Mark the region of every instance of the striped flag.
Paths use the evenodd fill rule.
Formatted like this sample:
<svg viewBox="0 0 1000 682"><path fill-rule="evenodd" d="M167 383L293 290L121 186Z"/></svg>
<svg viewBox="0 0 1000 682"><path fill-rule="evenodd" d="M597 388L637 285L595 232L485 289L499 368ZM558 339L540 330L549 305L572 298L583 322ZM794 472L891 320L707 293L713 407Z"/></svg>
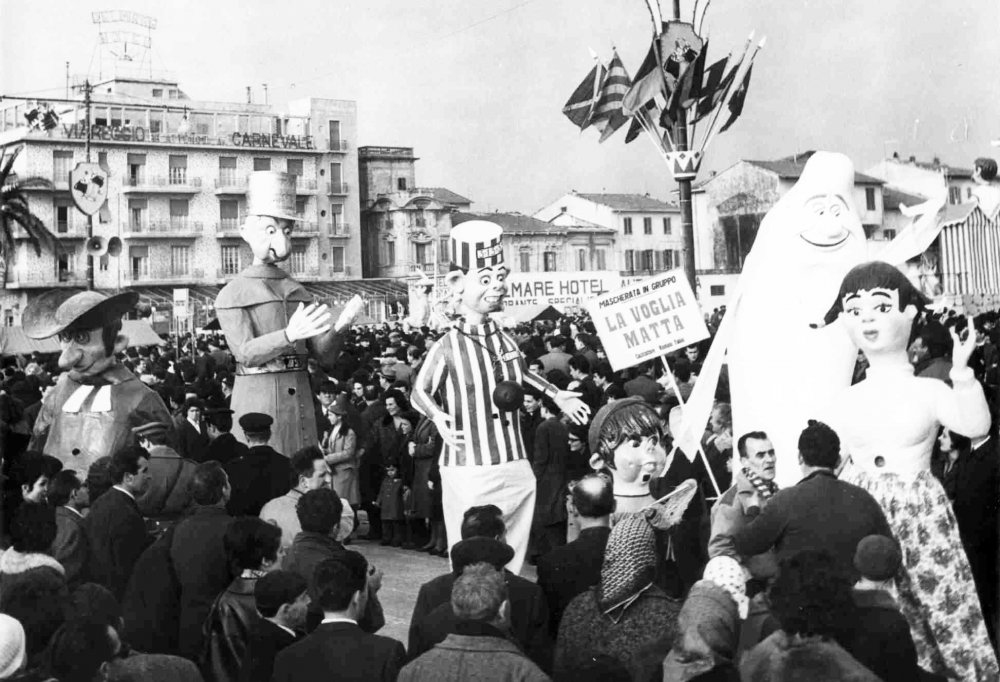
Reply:
<svg viewBox="0 0 1000 682"><path fill-rule="evenodd" d="M573 93L563 108L562 111L572 123L582 130L589 126L592 122L592 114L601 94L600 86L606 75L606 69L599 64L594 67Z"/></svg>
<svg viewBox="0 0 1000 682"><path fill-rule="evenodd" d="M607 72L601 85L600 97L591 116L592 124L602 133L599 141L603 142L628 121L628 117L624 113L622 109L622 101L631 86L631 80L617 52L615 52L610 63L607 68Z"/></svg>

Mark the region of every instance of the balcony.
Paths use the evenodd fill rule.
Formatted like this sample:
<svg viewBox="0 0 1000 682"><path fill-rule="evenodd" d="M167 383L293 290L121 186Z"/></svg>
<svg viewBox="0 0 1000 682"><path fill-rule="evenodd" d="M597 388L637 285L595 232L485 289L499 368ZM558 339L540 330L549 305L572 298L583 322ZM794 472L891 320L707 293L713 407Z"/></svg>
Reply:
<svg viewBox="0 0 1000 682"><path fill-rule="evenodd" d="M240 237L240 229L244 220L243 216L238 218L228 218L220 220L220 222L214 224L215 233L217 238L229 238Z"/></svg>
<svg viewBox="0 0 1000 682"><path fill-rule="evenodd" d="M430 275L435 274L435 264L432 260L431 262L421 263L409 262L409 271L411 274L415 274L419 272Z"/></svg>
<svg viewBox="0 0 1000 682"><path fill-rule="evenodd" d="M313 280L319 278L319 271L318 267L311 267L300 270L296 270L286 269L292 277L301 280Z"/></svg>
<svg viewBox="0 0 1000 682"><path fill-rule="evenodd" d="M351 224L337 223L330 225L329 237L333 239L346 239L350 237L353 230Z"/></svg>
<svg viewBox="0 0 1000 682"><path fill-rule="evenodd" d="M291 236L292 238L301 237L309 237L317 235L319 232L318 224L316 222L306 221L295 221Z"/></svg>
<svg viewBox="0 0 1000 682"><path fill-rule="evenodd" d="M145 272L126 269L121 274L123 283L127 285L146 285L180 283L197 283L203 281L204 273L201 269L189 269L185 272L175 272L168 268L157 268Z"/></svg>
<svg viewBox="0 0 1000 682"><path fill-rule="evenodd" d="M15 289L40 287L51 288L69 288L86 286L86 271L85 266L80 268L78 272L62 271L58 273L50 269L40 269L24 270L14 269L9 272L6 288Z"/></svg>
<svg viewBox="0 0 1000 682"><path fill-rule="evenodd" d="M81 220L62 223L57 222L53 234L60 239L85 239L88 235L88 228L86 222Z"/></svg>
<svg viewBox="0 0 1000 682"><path fill-rule="evenodd" d="M296 193L301 195L304 194L314 194L317 190L317 181L315 180L305 178L302 176L295 176L296 180Z"/></svg>
<svg viewBox="0 0 1000 682"><path fill-rule="evenodd" d="M237 276L242 268L235 271L229 269L223 268L219 268L216 272L216 278L219 280L229 280Z"/></svg>
<svg viewBox="0 0 1000 682"><path fill-rule="evenodd" d="M202 235L204 226L202 222L175 218L167 221L152 221L132 222L122 228L122 236L129 238L171 238L175 237L194 238Z"/></svg>
<svg viewBox="0 0 1000 682"><path fill-rule="evenodd" d="M233 173L220 173L220 177L215 180L215 189L214 193L217 195L242 195L246 193L248 184L248 179L246 175L239 174Z"/></svg>
<svg viewBox="0 0 1000 682"><path fill-rule="evenodd" d="M30 185L23 188L24 192L70 192L68 177L61 180L53 180L51 186L46 186ZM8 181L11 185L17 183L19 179L16 174L12 174Z"/></svg>
<svg viewBox="0 0 1000 682"><path fill-rule="evenodd" d="M331 182L327 182L327 195L344 195L348 194L348 184L341 182L337 183Z"/></svg>
<svg viewBox="0 0 1000 682"><path fill-rule="evenodd" d="M201 178L190 177L186 174L174 174L170 176L150 176L142 175L126 177L124 182L123 193L130 194L140 194L144 193L151 194L194 194L200 192L202 184Z"/></svg>
<svg viewBox="0 0 1000 682"><path fill-rule="evenodd" d="M328 145L327 147L328 151L343 152L348 151L348 144L346 140L338 139L333 140L328 140Z"/></svg>

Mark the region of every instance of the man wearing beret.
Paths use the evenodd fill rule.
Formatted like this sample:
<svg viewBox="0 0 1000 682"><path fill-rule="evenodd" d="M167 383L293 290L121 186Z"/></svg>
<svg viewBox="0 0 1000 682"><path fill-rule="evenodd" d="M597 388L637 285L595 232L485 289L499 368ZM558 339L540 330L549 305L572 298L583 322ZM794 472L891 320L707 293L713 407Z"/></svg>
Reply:
<svg viewBox="0 0 1000 682"><path fill-rule="evenodd" d="M292 469L287 456L274 450L269 444L272 434L273 417L259 413L247 413L238 419L250 447L247 453L223 466L233 489L226 508L232 516L257 516L268 501L286 494L290 490Z"/></svg>
<svg viewBox="0 0 1000 682"><path fill-rule="evenodd" d="M24 332L31 338L42 339L58 336L61 349L58 365L64 371L55 387L46 396L34 426L30 447L58 458L65 467L85 474L93 462L136 442L132 428L153 422L171 423L170 415L161 398L119 362L116 356L127 347L127 337L121 333L123 315L134 308L139 296L133 291L109 297L94 291L55 290L42 295L26 307L23 319Z"/></svg>
<svg viewBox="0 0 1000 682"><path fill-rule="evenodd" d="M335 324L328 306L315 303L305 288L277 265L291 255L291 237L294 221L301 219L295 212L295 178L285 173L259 171L251 174L248 189L248 216L241 228L241 235L253 252L253 263L221 290L215 304L220 325L237 363L237 369L230 406L237 414L263 413L275 416L274 444L286 457L305 446L319 444L307 358L311 355L326 369L331 370L343 343L343 334L364 305L359 296L353 297ZM235 435L239 438L245 434L240 426Z"/></svg>
<svg viewBox="0 0 1000 682"><path fill-rule="evenodd" d="M527 455L516 410L523 405L522 381L552 399L564 414L577 423L584 423L590 411L576 393L561 390L527 367L524 355L513 340L488 315L502 310L507 291L501 227L488 221L472 220L454 227L449 235L453 262L446 280L458 301L458 312L465 318L440 338L429 350L414 383L411 399L414 407L434 422L445 444L440 460L444 514L449 543L458 542L463 511L475 505L494 504L502 510L507 526L507 541L516 552L508 568L518 574L526 555L535 502L535 479Z"/></svg>

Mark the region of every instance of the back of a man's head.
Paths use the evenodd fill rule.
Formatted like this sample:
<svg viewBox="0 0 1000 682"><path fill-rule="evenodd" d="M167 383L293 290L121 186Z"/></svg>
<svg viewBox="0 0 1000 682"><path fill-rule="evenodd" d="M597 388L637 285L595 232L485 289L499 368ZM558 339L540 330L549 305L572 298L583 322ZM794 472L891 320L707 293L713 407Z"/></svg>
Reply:
<svg viewBox="0 0 1000 682"><path fill-rule="evenodd" d="M825 424L816 420L809 420L808 425L802 432L799 438L798 445L799 452L802 463L807 466L835 469L840 460L840 441L838 436L832 428Z"/></svg>
<svg viewBox="0 0 1000 682"><path fill-rule="evenodd" d="M458 620L490 622L497 618L501 607L507 597L507 589L503 574L492 565L484 562L467 565L454 582L451 595L452 608Z"/></svg>
<svg viewBox="0 0 1000 682"><path fill-rule="evenodd" d="M104 664L112 659L116 653L115 644L108 626L84 621L66 622L54 635L48 649L48 670L62 682L92 682Z"/></svg>
<svg viewBox="0 0 1000 682"><path fill-rule="evenodd" d="M20 581L17 590L3 590L0 594L0 612L6 613L19 621L25 629L27 650L29 659L41 653L45 648L53 634L64 623L69 594L64 577L55 570L44 569L30 572L31 578Z"/></svg>
<svg viewBox="0 0 1000 682"><path fill-rule="evenodd" d="M121 629L123 614L122 609L118 601L110 590L103 586L96 583L84 583L76 588L70 596L67 612L67 620L91 622L106 625L116 629Z"/></svg>
<svg viewBox="0 0 1000 682"><path fill-rule="evenodd" d="M506 528L501 510L494 504L471 507L465 512L461 527L461 536L463 540L475 537L503 538Z"/></svg>
<svg viewBox="0 0 1000 682"><path fill-rule="evenodd" d="M323 488L306 492L299 499L296 506L296 513L303 531L329 535L333 529L339 526L343 512L343 503L335 491Z"/></svg>
<svg viewBox="0 0 1000 682"><path fill-rule="evenodd" d="M109 474L113 484L117 485L122 484L126 473L134 475L138 473L140 459L149 459L149 454L146 449L137 445L123 447L113 454L111 460L109 468Z"/></svg>
<svg viewBox="0 0 1000 682"><path fill-rule="evenodd" d="M315 470L315 460L322 460L324 456L322 451L318 446L312 445L297 450L291 457L290 461L292 472L291 486L294 488L298 486L300 477L311 478Z"/></svg>
<svg viewBox="0 0 1000 682"><path fill-rule="evenodd" d="M353 595L366 587L368 565L366 559L359 553L352 551L345 551L330 559L325 560L318 564L314 572L311 597L316 601L324 612L344 612L350 604Z"/></svg>
<svg viewBox="0 0 1000 682"><path fill-rule="evenodd" d="M225 472L219 462L213 460L197 464L190 484L190 492L195 503L204 506L209 506L217 504L223 500L225 488L228 480Z"/></svg>
<svg viewBox="0 0 1000 682"><path fill-rule="evenodd" d="M583 476L572 488L571 497L573 504L580 516L587 518L601 518L609 515L615 510L615 498L613 492L613 485L608 478L595 473Z"/></svg>
<svg viewBox="0 0 1000 682"><path fill-rule="evenodd" d="M76 472L72 470L63 470L56 474L56 475L49 484L47 497L47 501L54 507L60 507L66 505L69 501L72 493L80 488L82 483Z"/></svg>

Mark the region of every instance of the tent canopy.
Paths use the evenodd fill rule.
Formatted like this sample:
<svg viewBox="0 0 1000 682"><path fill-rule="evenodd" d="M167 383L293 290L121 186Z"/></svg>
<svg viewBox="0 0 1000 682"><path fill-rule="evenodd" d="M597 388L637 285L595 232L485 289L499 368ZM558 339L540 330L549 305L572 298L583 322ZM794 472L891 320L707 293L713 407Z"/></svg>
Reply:
<svg viewBox="0 0 1000 682"><path fill-rule="evenodd" d="M23 355L28 355L35 352L44 353L55 353L60 352L60 344L56 337L38 340L29 338L19 326L0 327L0 355L6 356ZM166 344L145 320L124 320L122 332L128 337L128 347L135 347Z"/></svg>
<svg viewBox="0 0 1000 682"><path fill-rule="evenodd" d="M517 307L510 311L505 311L504 316L509 318L516 323L533 322L531 321L544 320L554 321L563 317L564 313L552 304L536 304L535 305L521 306Z"/></svg>

